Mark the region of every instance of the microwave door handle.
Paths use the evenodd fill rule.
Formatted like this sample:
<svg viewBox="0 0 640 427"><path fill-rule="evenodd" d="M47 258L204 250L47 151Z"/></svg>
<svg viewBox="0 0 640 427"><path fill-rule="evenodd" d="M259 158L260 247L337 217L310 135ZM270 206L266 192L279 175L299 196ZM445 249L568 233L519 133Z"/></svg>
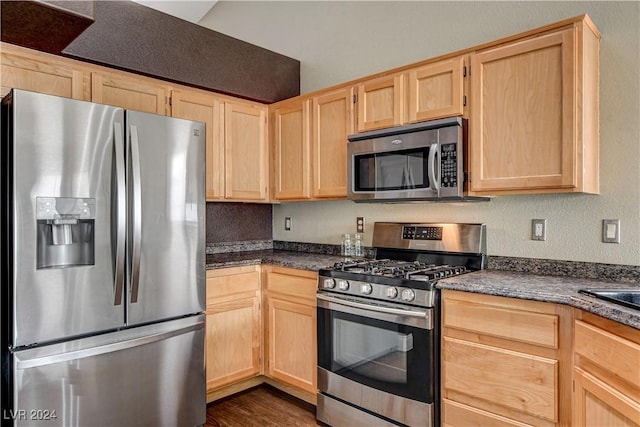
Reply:
<svg viewBox="0 0 640 427"><path fill-rule="evenodd" d="M434 191L439 195L440 185L436 177L436 169L435 171L436 163L436 158L439 146L438 142L430 145L428 160L428 175Z"/></svg>

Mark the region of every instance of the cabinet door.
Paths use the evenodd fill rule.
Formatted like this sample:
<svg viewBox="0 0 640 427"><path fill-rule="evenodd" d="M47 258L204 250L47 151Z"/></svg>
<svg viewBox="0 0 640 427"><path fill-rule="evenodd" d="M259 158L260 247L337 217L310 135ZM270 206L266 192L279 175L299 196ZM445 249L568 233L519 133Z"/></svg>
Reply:
<svg viewBox="0 0 640 427"><path fill-rule="evenodd" d="M472 86L470 135L471 177L471 191L480 191L575 188L577 184L576 155L576 80L575 32L571 29L473 54L471 58Z"/></svg>
<svg viewBox="0 0 640 427"><path fill-rule="evenodd" d="M317 363L316 340L316 306L309 305L288 301L277 296L269 296L267 300L268 320L268 363L267 374L271 377L310 393L317 393L316 376Z"/></svg>
<svg viewBox="0 0 640 427"><path fill-rule="evenodd" d="M261 106L226 102L225 108L225 197L229 199L263 201L268 198L268 149L266 119L266 108Z"/></svg>
<svg viewBox="0 0 640 427"><path fill-rule="evenodd" d="M259 298L257 297L239 299L223 303L210 305L207 307L206 334L206 369L207 391L211 390L260 374L260 338L261 340Z"/></svg>
<svg viewBox="0 0 640 427"><path fill-rule="evenodd" d="M206 123L206 200L214 200L224 198L224 110L222 101L210 93L201 91L176 90L172 92L172 116L187 119L200 121Z"/></svg>
<svg viewBox="0 0 640 427"><path fill-rule="evenodd" d="M116 106L137 111L167 115L166 101L167 103L167 86L146 79L134 77L124 73L101 73L95 72L91 74L92 98L93 102Z"/></svg>
<svg viewBox="0 0 640 427"><path fill-rule="evenodd" d="M317 96L313 98L313 115L312 119L313 133L312 161L313 175L313 197L320 198L346 198L347 190L347 135L354 133L353 116L353 88L345 88Z"/></svg>
<svg viewBox="0 0 640 427"><path fill-rule="evenodd" d="M275 191L274 198L278 200L305 199L310 198L311 164L310 118L310 99L298 100L290 104L283 105L273 112L273 117L274 183Z"/></svg>
<svg viewBox="0 0 640 427"><path fill-rule="evenodd" d="M579 427L622 426L640 426L640 402L624 394L592 375L576 367L574 371L575 390L573 396L573 425Z"/></svg>
<svg viewBox="0 0 640 427"><path fill-rule="evenodd" d="M410 122L416 122L459 115L463 115L463 57L427 65L408 72L409 82L409 102L408 113Z"/></svg>
<svg viewBox="0 0 640 427"><path fill-rule="evenodd" d="M4 97L12 87L52 95L84 100L90 100L89 74L73 66L71 61L66 61L54 56L28 49L21 48L5 43L1 43L2 50L0 58L0 97Z"/></svg>
<svg viewBox="0 0 640 427"><path fill-rule="evenodd" d="M404 89L402 73L390 76L386 76L358 84L358 111L357 128L358 132L401 125L404 119L403 114L403 91Z"/></svg>

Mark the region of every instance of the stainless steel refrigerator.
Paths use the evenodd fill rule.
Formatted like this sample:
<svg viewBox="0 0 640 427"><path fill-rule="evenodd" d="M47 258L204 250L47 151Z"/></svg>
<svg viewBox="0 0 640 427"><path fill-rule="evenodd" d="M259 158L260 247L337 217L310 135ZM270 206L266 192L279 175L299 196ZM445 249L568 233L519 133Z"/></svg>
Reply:
<svg viewBox="0 0 640 427"><path fill-rule="evenodd" d="M188 426L205 424L206 415L204 349L205 258L204 219L205 126L200 123L19 90L14 90L2 100L2 247L2 420L20 426Z"/></svg>

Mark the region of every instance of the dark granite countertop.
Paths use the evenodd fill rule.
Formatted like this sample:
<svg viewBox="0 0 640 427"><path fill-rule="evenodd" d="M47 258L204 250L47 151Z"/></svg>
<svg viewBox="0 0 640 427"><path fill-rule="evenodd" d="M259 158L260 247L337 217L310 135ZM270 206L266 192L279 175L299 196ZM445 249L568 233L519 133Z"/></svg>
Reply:
<svg viewBox="0 0 640 427"><path fill-rule="evenodd" d="M570 277L536 275L528 273L490 270L483 270L438 281L437 288L516 298L569 305L621 323L640 330L640 310L636 310L578 293L578 289L591 288L640 288L640 283L619 283Z"/></svg>
<svg viewBox="0 0 640 427"><path fill-rule="evenodd" d="M245 265L268 264L304 270L315 271L343 260L341 256L312 253L291 251L275 250L260 250L256 251L235 252L208 254L206 260L206 269L215 269L233 267Z"/></svg>
<svg viewBox="0 0 640 427"><path fill-rule="evenodd" d="M438 288L470 292L569 305L633 327L640 330L640 311L604 301L578 293L578 289L591 288L640 287L640 283L622 283L564 276L550 276L523 272L494 270L485 270L441 280L437 284ZM315 271L341 261L342 257L335 255L270 249L262 250L207 254L206 269L228 268L245 265L268 264L304 270Z"/></svg>

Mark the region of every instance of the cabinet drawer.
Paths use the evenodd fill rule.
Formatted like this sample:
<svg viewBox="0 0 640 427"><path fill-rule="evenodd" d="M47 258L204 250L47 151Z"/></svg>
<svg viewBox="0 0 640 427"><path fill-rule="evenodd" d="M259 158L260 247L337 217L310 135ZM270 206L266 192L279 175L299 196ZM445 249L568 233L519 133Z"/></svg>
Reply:
<svg viewBox="0 0 640 427"><path fill-rule="evenodd" d="M310 271L285 268L273 266L268 266L265 277L266 281L265 286L265 290L289 295L300 298L311 300L315 303L315 296L317 288L317 273Z"/></svg>
<svg viewBox="0 0 640 427"><path fill-rule="evenodd" d="M442 410L443 426L448 427L478 426L489 427L532 427L532 425L520 422L469 406L450 400L444 398Z"/></svg>
<svg viewBox="0 0 640 427"><path fill-rule="evenodd" d="M621 337L579 320L575 321L575 351L578 355L587 359L594 364L617 377L630 383L637 387L640 387L640 345Z"/></svg>
<svg viewBox="0 0 640 427"><path fill-rule="evenodd" d="M502 306L498 304L491 304L491 301L497 301L500 297L474 296L469 298L482 298L478 303L468 300L457 299L457 298L446 298L443 303L443 326L492 336L505 339L554 349L558 349L558 316L554 314L547 314ZM522 301L521 303L532 303L529 301Z"/></svg>
<svg viewBox="0 0 640 427"><path fill-rule="evenodd" d="M555 360L485 345L444 337L443 342L443 386L445 390L450 390L481 399L486 395L494 403L537 417L556 422L558 418L557 398L558 382L558 362Z"/></svg>

